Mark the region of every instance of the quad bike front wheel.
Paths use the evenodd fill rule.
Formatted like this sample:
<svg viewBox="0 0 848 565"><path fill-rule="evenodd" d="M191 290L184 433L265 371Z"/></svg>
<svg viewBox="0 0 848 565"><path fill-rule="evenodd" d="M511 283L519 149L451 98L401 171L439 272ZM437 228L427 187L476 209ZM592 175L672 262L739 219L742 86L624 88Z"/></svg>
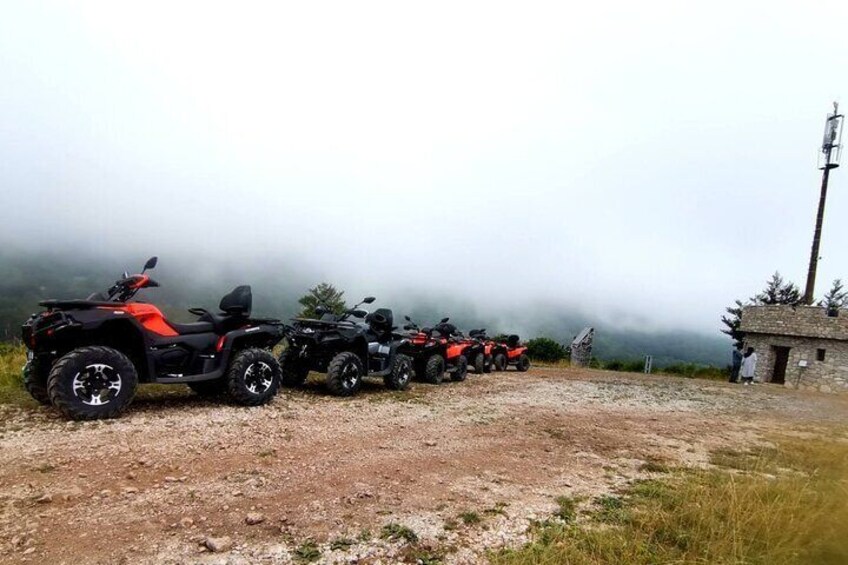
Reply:
<svg viewBox="0 0 848 565"><path fill-rule="evenodd" d="M441 355L435 354L428 359L426 363L423 378L424 382L432 384L441 384L445 370L445 360Z"/></svg>
<svg viewBox="0 0 848 565"><path fill-rule="evenodd" d="M517 360L516 369L521 372L525 372L529 370L530 366L530 362L529 357L525 354L521 354Z"/></svg>
<svg viewBox="0 0 848 565"><path fill-rule="evenodd" d="M476 374L483 374L485 371L485 355L481 352L476 355L474 359L474 369Z"/></svg>
<svg viewBox="0 0 848 565"><path fill-rule="evenodd" d="M309 366L302 360L298 358L297 351L292 349L286 349L280 354L279 361L282 372L282 385L286 387L296 387L301 386L305 382L309 372Z"/></svg>
<svg viewBox="0 0 848 565"><path fill-rule="evenodd" d="M251 348L240 351L234 355L226 375L226 381L227 391L232 399L239 404L247 406L256 406L265 404L273 398L279 388L281 379L281 370L277 360L270 351L258 348Z"/></svg>
<svg viewBox="0 0 848 565"><path fill-rule="evenodd" d="M493 368L493 360L491 355L487 355L485 358L484 363L483 372L488 374L492 372Z"/></svg>
<svg viewBox="0 0 848 565"><path fill-rule="evenodd" d="M50 405L51 403L48 392L48 386L47 384L50 371L50 366L46 363L40 362L36 356L25 364L23 368L23 381L25 388L36 401L43 405Z"/></svg>
<svg viewBox="0 0 848 565"><path fill-rule="evenodd" d="M384 377L384 383L387 388L394 390L405 390L412 378L413 372L413 363L411 358L402 354L396 354L393 364L391 372Z"/></svg>
<svg viewBox="0 0 848 565"><path fill-rule="evenodd" d="M495 371L505 371L507 366L507 359L506 355L502 353L499 353L494 356L493 361L493 366Z"/></svg>
<svg viewBox="0 0 848 565"><path fill-rule="evenodd" d="M355 354L351 352L342 352L333 357L328 367L327 378L327 386L332 393L339 396L351 396L357 393L361 387L364 371L360 358Z"/></svg>
<svg viewBox="0 0 848 565"><path fill-rule="evenodd" d="M468 372L468 363L467 359L464 355L460 355L456 363L456 365L451 375L451 380L455 382L460 382L465 380L467 376Z"/></svg>
<svg viewBox="0 0 848 565"><path fill-rule="evenodd" d="M127 408L134 396L138 381L136 369L127 356L115 349L103 346L88 346L73 350L62 357L53 365L48 380L48 394L53 405L67 417L76 420L92 420L116 417Z"/></svg>

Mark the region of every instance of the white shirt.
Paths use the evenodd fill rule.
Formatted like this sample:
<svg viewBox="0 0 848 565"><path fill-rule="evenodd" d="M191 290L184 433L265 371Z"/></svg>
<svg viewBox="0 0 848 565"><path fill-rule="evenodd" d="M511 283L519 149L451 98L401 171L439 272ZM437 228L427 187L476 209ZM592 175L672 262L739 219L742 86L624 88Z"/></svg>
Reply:
<svg viewBox="0 0 848 565"><path fill-rule="evenodd" d="M757 361L757 355L754 351L750 356L745 357L743 356L740 373L743 378L750 378L754 377Z"/></svg>

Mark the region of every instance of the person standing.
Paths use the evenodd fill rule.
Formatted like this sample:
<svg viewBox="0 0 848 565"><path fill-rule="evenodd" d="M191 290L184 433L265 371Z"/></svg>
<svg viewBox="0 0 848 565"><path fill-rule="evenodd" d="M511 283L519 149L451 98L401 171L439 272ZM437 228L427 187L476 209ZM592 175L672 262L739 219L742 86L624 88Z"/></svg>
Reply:
<svg viewBox="0 0 848 565"><path fill-rule="evenodd" d="M732 352L732 359L731 372L729 382L733 383L737 383L739 379L739 375L742 362L743 359L742 344L738 342Z"/></svg>
<svg viewBox="0 0 848 565"><path fill-rule="evenodd" d="M756 369L757 359L757 355L753 347L748 347L748 348L743 357L740 370L741 375L744 385L749 385L753 383L753 381Z"/></svg>

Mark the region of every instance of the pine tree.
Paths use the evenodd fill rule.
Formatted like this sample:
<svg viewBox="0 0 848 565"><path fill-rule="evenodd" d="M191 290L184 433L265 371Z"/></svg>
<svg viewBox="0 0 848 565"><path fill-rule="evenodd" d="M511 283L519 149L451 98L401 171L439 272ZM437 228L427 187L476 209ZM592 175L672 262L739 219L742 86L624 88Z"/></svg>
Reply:
<svg viewBox="0 0 848 565"><path fill-rule="evenodd" d="M848 306L848 290L845 289L841 280L837 278L833 282L831 288L825 296L824 299L819 302L818 305L824 307L829 311L835 311Z"/></svg>
<svg viewBox="0 0 848 565"><path fill-rule="evenodd" d="M755 304L764 305L798 305L801 301L801 294L799 289L795 284L790 281L784 281L783 277L776 271L767 283L766 288L752 299Z"/></svg>
<svg viewBox="0 0 848 565"><path fill-rule="evenodd" d="M347 308L346 304L343 298L344 292L338 290L331 284L322 282L316 286L309 289L308 293L299 299L298 301L303 307L298 317L307 318L318 318L315 308L320 305L326 307L332 314L343 314Z"/></svg>
<svg viewBox="0 0 848 565"><path fill-rule="evenodd" d="M799 288L790 281L785 281L777 270L767 282L763 291L748 300L747 304L743 304L742 300L736 300L732 306L726 308L727 315L723 315L721 320L725 327L721 331L731 337L735 344L741 343L744 338L744 332L740 332L742 310L745 305L796 305L801 304L802 298Z"/></svg>
<svg viewBox="0 0 848 565"><path fill-rule="evenodd" d="M735 344L743 343L744 333L740 331L741 319L743 304L741 300L736 300L735 305L726 308L727 315L723 315L721 319L726 328L721 330L724 333L731 337Z"/></svg>

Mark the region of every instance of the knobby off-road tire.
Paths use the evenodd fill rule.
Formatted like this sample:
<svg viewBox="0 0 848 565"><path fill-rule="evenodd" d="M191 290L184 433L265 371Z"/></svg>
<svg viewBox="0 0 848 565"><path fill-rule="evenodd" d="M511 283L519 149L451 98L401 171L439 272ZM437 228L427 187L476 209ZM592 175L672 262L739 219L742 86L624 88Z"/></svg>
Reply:
<svg viewBox="0 0 848 565"><path fill-rule="evenodd" d="M494 356L493 361L493 366L495 371L505 371L507 366L507 359L506 355L502 353L499 353Z"/></svg>
<svg viewBox="0 0 848 565"><path fill-rule="evenodd" d="M291 388L302 386L307 378L309 371L309 366L302 360L298 358L296 350L287 349L280 354L279 361L282 373L282 385Z"/></svg>
<svg viewBox="0 0 848 565"><path fill-rule="evenodd" d="M332 394L339 396L351 396L356 394L361 387L364 374L364 369L360 358L355 354L351 352L341 352L334 357L329 363L326 382L328 388Z"/></svg>
<svg viewBox="0 0 848 565"><path fill-rule="evenodd" d="M226 378L222 377L211 381L192 382L186 383L191 390L202 397L214 397L222 395L227 392L227 383Z"/></svg>
<svg viewBox="0 0 848 565"><path fill-rule="evenodd" d="M484 373L491 373L493 369L493 361L492 356L488 355L485 358L483 370Z"/></svg>
<svg viewBox="0 0 848 565"><path fill-rule="evenodd" d="M76 349L61 357L52 367L48 380L48 394L53 405L67 417L76 420L89 420L111 418L118 416L129 406L135 394L138 382L136 369L128 357L115 349L102 346L89 346Z"/></svg>
<svg viewBox="0 0 848 565"><path fill-rule="evenodd" d="M235 353L225 377L228 394L236 403L247 406L256 406L264 404L272 400L279 388L281 380L281 370L277 360L270 351L258 348L250 348Z"/></svg>
<svg viewBox="0 0 848 565"><path fill-rule="evenodd" d="M483 374L485 371L485 357L484 353L479 353L475 356L473 366L474 364L474 370L476 374Z"/></svg>
<svg viewBox="0 0 848 565"><path fill-rule="evenodd" d="M426 362L425 368L423 376L423 381L432 384L440 384L443 380L445 369L445 359L440 355L436 354L431 356Z"/></svg>
<svg viewBox="0 0 848 565"><path fill-rule="evenodd" d="M525 372L529 370L530 366L530 362L529 357L525 354L521 354L518 360L516 365L516 369L521 372Z"/></svg>
<svg viewBox="0 0 848 565"><path fill-rule="evenodd" d="M39 362L37 358L33 358L24 365L23 370L23 380L25 388L36 401L43 405L50 405L51 403L48 392L48 379L50 371L50 366L43 362Z"/></svg>
<svg viewBox="0 0 848 565"><path fill-rule="evenodd" d="M460 355L458 359L455 367L451 375L451 380L455 382L460 382L465 380L467 376L468 372L468 360L464 355Z"/></svg>
<svg viewBox="0 0 848 565"><path fill-rule="evenodd" d="M408 386L412 378L414 372L412 359L405 355L396 353L391 372L384 377L384 383L387 388L394 390L405 390Z"/></svg>

